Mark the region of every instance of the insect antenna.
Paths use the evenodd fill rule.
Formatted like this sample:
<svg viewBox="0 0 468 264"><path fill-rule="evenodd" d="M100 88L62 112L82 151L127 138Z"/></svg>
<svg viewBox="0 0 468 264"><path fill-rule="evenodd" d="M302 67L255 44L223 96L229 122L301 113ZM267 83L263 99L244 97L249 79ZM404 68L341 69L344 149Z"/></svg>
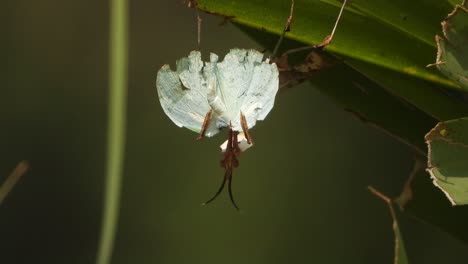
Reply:
<svg viewBox="0 0 468 264"><path fill-rule="evenodd" d="M231 176L228 180L228 190L230 199L233 206L239 211L240 211L240 210L235 201L232 193L232 187L231 189L232 183L232 178Z"/></svg>
<svg viewBox="0 0 468 264"><path fill-rule="evenodd" d="M202 206L204 206L213 201L218 197L224 188L225 184L229 177L228 175L228 171L226 171L225 176L221 184L221 185L218 190L212 198L211 198L207 201L203 203L202 202ZM229 191L230 189L230 182L231 182L229 178ZM237 206L236 207L237 209Z"/></svg>
<svg viewBox="0 0 468 264"><path fill-rule="evenodd" d="M240 210L235 201L233 197L232 190L232 180L233 168L236 168L238 165L237 155L239 155L240 151L238 144L238 132L231 129L229 129L228 141L226 149L224 154L224 158L221 162L221 165L225 168L225 172L223 180L218 190L213 197L206 202L202 204L204 206L216 199L221 193L225 186L226 182L228 182L228 190L230 199L232 204L238 211Z"/></svg>

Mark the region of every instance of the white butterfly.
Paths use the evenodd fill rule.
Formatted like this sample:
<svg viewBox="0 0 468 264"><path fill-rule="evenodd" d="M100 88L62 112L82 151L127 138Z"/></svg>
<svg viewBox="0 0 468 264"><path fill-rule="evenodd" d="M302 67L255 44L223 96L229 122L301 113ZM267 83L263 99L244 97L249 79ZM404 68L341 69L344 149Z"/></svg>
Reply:
<svg viewBox="0 0 468 264"><path fill-rule="evenodd" d="M277 64L270 64L268 59L263 60L263 54L255 50L233 49L225 56L223 61L219 63L217 54L210 54L210 62L203 62L199 51L192 51L189 56L178 60L176 64L176 71L171 70L169 65L164 65L158 72L156 83L161 105L164 111L175 124L180 127L185 127L200 134L199 138L206 136L210 137L215 135L223 128L229 128L229 138L221 147L224 151L223 167L226 171L225 178L217 194L211 199L207 203L216 198L223 188L227 179L229 183L229 191L231 200L237 209L231 193L231 186L232 169L238 165L237 156L251 146L252 142L248 130L255 126L257 120L264 120L267 115L273 107L279 84Z"/></svg>

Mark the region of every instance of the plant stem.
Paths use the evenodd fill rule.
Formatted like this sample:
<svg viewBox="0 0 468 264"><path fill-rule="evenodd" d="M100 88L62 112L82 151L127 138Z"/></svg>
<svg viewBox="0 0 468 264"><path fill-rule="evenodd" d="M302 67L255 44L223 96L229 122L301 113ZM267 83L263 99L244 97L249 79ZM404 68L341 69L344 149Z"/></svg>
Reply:
<svg viewBox="0 0 468 264"><path fill-rule="evenodd" d="M21 161L15 168L12 172L6 179L2 185L0 185L0 206L4 200L9 193L13 188L20 178L25 174L29 167L28 162L24 161Z"/></svg>
<svg viewBox="0 0 468 264"><path fill-rule="evenodd" d="M108 115L109 121L107 131L107 155L104 206L104 210L102 220L101 235L96 264L109 264L111 261L118 218L122 173L124 158L125 135L126 121L127 65L127 0L110 0L110 20L109 57L109 102Z"/></svg>

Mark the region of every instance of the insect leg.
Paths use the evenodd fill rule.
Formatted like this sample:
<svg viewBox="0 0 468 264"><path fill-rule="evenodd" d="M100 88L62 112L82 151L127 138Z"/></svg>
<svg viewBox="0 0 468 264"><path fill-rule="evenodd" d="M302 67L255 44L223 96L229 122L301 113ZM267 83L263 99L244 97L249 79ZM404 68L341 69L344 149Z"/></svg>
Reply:
<svg viewBox="0 0 468 264"><path fill-rule="evenodd" d="M197 140L200 140L204 138L206 130L209 125L211 118L212 114L212 110L210 109L205 116L199 136L198 135Z"/></svg>
<svg viewBox="0 0 468 264"><path fill-rule="evenodd" d="M291 49L283 53L281 56L284 56L295 53L312 49L322 49L331 43L332 40L342 15L345 6L348 0L344 0L342 5L338 16L335 22L334 26L330 35L327 35L321 43L313 46L308 46Z"/></svg>
<svg viewBox="0 0 468 264"><path fill-rule="evenodd" d="M286 33L290 31L290 26L292 22L293 17L294 5L294 0L291 0L290 15L289 15L282 33L273 51L272 57L275 57L282 42Z"/></svg>
<svg viewBox="0 0 468 264"><path fill-rule="evenodd" d="M189 8L193 8L196 10L197 22L197 38L198 48L200 48L201 36L201 26L202 20L200 16L199 11L198 4L196 0L188 0L188 6Z"/></svg>
<svg viewBox="0 0 468 264"><path fill-rule="evenodd" d="M252 140L248 130L248 127L246 119L243 113L241 111L240 115L241 121L241 125L248 144L252 144ZM237 140L236 138L236 142L237 144Z"/></svg>

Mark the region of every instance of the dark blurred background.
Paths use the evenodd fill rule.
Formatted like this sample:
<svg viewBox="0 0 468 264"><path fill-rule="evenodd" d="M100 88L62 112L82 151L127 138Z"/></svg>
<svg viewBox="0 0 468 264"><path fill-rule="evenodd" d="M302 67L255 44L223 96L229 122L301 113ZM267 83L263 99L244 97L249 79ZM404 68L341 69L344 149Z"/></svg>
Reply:
<svg viewBox="0 0 468 264"><path fill-rule="evenodd" d="M390 216L386 204L369 193L365 186L372 185L391 197L397 195L412 166L413 156L408 148L380 131L365 125L343 110L307 83L281 93L266 121L259 123L252 132L256 145L242 156L234 177L234 192L243 213L239 214L231 205L226 193L208 206L202 208L199 204L212 196L220 183L223 173L219 165L219 145L226 139L223 135L197 142L195 133L175 126L160 108L154 83L158 69L165 63L175 65L175 61L197 48L196 13L181 0L131 1L130 18L127 144L120 216L113 263L391 263L393 259L393 236ZM0 12L6 26L0 45L3 61L0 73L3 87L0 97L0 182L4 179L21 159L28 160L32 166L0 208L0 263L93 263L98 245L104 184L108 91L108 2L102 1L15 0L7 2ZM402 230L412 263L464 263L468 257L467 248L447 235L412 218L402 217ZM223 56L232 47L263 49L231 24L220 26L222 18L201 14L203 18L201 52L206 59L210 51Z"/></svg>

